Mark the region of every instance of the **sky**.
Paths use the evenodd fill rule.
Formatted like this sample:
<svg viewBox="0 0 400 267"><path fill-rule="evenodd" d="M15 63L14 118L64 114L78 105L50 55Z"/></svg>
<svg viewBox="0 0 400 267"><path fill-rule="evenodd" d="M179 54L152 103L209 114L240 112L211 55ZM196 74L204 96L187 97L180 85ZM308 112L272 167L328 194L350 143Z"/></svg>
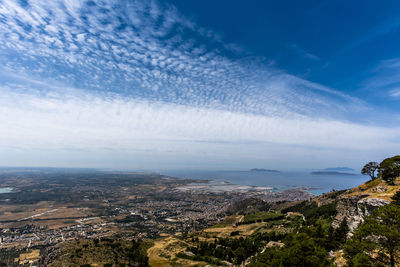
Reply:
<svg viewBox="0 0 400 267"><path fill-rule="evenodd" d="M0 166L86 167L143 170L176 169L247 169L256 167L278 169L314 169L347 165L359 170L366 161L379 161L400 152L400 5L398 1L250 1L120 0L83 1L73 0L0 0Z"/></svg>

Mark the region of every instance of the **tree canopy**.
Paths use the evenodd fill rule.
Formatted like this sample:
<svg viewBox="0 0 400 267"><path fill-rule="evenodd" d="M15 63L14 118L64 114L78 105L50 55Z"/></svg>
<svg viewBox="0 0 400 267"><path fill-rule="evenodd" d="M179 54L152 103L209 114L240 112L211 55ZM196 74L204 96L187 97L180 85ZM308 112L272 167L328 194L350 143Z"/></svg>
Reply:
<svg viewBox="0 0 400 267"><path fill-rule="evenodd" d="M378 169L379 168L379 164L376 162L369 162L362 168L361 173L361 174L366 175L368 175L372 178L370 179L375 179L375 173Z"/></svg>
<svg viewBox="0 0 400 267"><path fill-rule="evenodd" d="M387 158L380 163L379 166L379 171L383 180L390 182L394 180L395 178L400 176L400 154L396 156L389 158Z"/></svg>
<svg viewBox="0 0 400 267"><path fill-rule="evenodd" d="M393 266L398 262L398 252L400 248L400 206L394 204L390 204L379 208L366 218L364 223L360 225L352 239L348 240L344 248L345 254L349 262L349 266L381 266L381 264Z"/></svg>
<svg viewBox="0 0 400 267"><path fill-rule="evenodd" d="M285 266L289 267L293 266L300 267L302 266L307 267L332 266L332 265L326 256L326 251L322 247L315 243L315 240L305 233L301 233L297 234L292 234L287 236L284 241L285 245L283 248L270 248L265 250L257 259L249 265L253 267L264 266Z"/></svg>

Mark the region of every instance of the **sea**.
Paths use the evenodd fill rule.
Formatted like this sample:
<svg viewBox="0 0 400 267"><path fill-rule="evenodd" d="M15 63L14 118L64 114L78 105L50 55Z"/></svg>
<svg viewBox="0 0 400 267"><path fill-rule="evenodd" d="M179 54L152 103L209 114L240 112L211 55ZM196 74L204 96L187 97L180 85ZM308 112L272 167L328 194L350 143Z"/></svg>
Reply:
<svg viewBox="0 0 400 267"><path fill-rule="evenodd" d="M316 195L320 195L335 190L340 190L352 188L369 180L369 178L356 173L352 175L340 174L312 174L312 170L308 171L282 171L278 172L258 171L231 171L227 170L215 171L173 170L160 171L160 173L169 176L183 178L200 179L216 181L222 181L237 185L245 185L261 187L272 187L274 191L281 191L296 188L306 188L307 191Z"/></svg>
<svg viewBox="0 0 400 267"><path fill-rule="evenodd" d="M0 188L0 194L3 193L11 193L13 190L13 188L7 187L2 187L4 188Z"/></svg>

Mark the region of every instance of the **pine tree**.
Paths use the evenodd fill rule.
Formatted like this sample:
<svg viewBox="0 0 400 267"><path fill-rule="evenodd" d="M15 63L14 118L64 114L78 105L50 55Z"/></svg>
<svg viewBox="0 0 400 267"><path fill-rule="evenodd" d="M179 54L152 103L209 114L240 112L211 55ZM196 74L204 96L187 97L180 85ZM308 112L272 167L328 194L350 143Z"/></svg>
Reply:
<svg viewBox="0 0 400 267"><path fill-rule="evenodd" d="M364 223L358 228L353 238L346 243L345 248L345 254L351 263L350 265L356 266L356 262L362 261L365 262L368 256L372 261L378 261L386 265L394 266L398 262L396 253L400 248L400 206L392 204L389 204L374 211L370 216L366 218Z"/></svg>

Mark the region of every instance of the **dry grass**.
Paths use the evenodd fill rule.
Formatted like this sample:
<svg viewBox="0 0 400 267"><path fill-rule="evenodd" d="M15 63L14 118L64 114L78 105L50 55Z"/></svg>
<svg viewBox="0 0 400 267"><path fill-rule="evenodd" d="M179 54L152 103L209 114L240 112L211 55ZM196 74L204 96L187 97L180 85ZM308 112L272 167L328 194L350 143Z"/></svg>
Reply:
<svg viewBox="0 0 400 267"><path fill-rule="evenodd" d="M39 261L40 255L40 250L36 249L30 252L21 254L20 253L19 258L17 258L16 257L15 262L19 262L21 265Z"/></svg>
<svg viewBox="0 0 400 267"><path fill-rule="evenodd" d="M240 236L249 236L255 232L257 230L262 229L268 227L268 222L259 222L261 223L246 224L235 226L231 225L223 227L216 227L208 228L199 233L201 237L204 237L205 239L212 238L225 238L230 237L232 232L240 231Z"/></svg>
<svg viewBox="0 0 400 267"><path fill-rule="evenodd" d="M53 203L51 202L43 201L38 203L30 205L0 205L0 221L5 220L17 220L30 216L34 215L36 213L44 212L44 211L53 209L55 208Z"/></svg>
<svg viewBox="0 0 400 267"><path fill-rule="evenodd" d="M186 242L171 236L165 238L157 240L154 242L152 247L147 250L147 254L149 258L149 262L150 266L154 267L175 266L205 266L208 264L204 262L192 261L185 259L177 258L175 255L186 250L186 246L187 246Z"/></svg>
<svg viewBox="0 0 400 267"><path fill-rule="evenodd" d="M392 196L398 191L400 190L400 177L395 180L394 185L389 185L385 182L378 178L374 180L370 181L367 182L354 188L348 193L343 197L346 197L366 195L366 198L377 198L391 201ZM384 187L385 191L381 192L380 192Z"/></svg>
<svg viewBox="0 0 400 267"><path fill-rule="evenodd" d="M230 216L223 222L198 232L192 232L187 239L183 240L173 236L164 237L154 241L153 246L146 251L149 258L149 264L153 267L176 266L204 266L209 265L205 262L194 261L186 259L178 258L175 256L180 252L186 251L188 246L193 246L192 238L196 237L201 241L213 242L215 238L236 238L249 236L258 231L278 231L282 230L270 226L268 222L261 222L236 226L233 225L236 221L243 219L243 215L233 215L235 216ZM232 232L237 232L238 230L240 234L233 237L231 235Z"/></svg>
<svg viewBox="0 0 400 267"><path fill-rule="evenodd" d="M242 215L232 215L227 217L222 221L210 227L211 228L219 228L229 226L231 226L243 219L245 217Z"/></svg>
<svg viewBox="0 0 400 267"><path fill-rule="evenodd" d="M342 267L346 265L346 260L343 256L343 251L336 251L334 254L334 262L335 266L340 267Z"/></svg>
<svg viewBox="0 0 400 267"><path fill-rule="evenodd" d="M11 222L0 223L0 227L18 227L28 223L40 226L47 226L51 229L57 229L69 225L78 224L74 221L80 218L91 217L92 213L90 209L84 208L70 208L65 206L57 206L50 202L40 202L33 205L5 205L0 207L0 221L16 221L9 223ZM36 222L35 219L41 219Z"/></svg>

